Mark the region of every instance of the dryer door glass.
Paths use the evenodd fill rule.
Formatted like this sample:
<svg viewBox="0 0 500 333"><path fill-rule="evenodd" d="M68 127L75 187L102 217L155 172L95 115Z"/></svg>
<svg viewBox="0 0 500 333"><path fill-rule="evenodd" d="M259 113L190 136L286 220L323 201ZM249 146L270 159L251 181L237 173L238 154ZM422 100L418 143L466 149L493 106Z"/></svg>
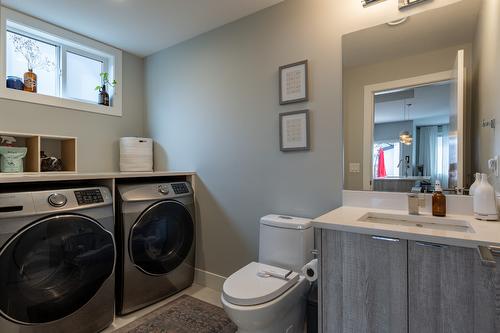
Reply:
<svg viewBox="0 0 500 333"><path fill-rule="evenodd" d="M32 224L12 237L0 251L0 310L4 316L17 322L31 324L51 322L65 317L73 313L90 301L113 272L115 259L115 248L113 236L96 221L80 215L60 215L43 219Z"/></svg>
<svg viewBox="0 0 500 333"><path fill-rule="evenodd" d="M181 264L188 255L192 246L194 239L194 224L190 214L183 205L175 201L163 201L153 205L144 211L138 219L132 228L129 241L131 259L135 265L147 274L156 275L163 275L173 270Z"/></svg>

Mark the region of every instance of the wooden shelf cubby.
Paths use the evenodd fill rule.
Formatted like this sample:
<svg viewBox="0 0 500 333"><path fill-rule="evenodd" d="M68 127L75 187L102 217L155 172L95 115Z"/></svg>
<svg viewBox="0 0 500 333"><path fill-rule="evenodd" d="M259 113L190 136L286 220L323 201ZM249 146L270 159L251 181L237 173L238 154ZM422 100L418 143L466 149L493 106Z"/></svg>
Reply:
<svg viewBox="0 0 500 333"><path fill-rule="evenodd" d="M24 159L24 173L55 173L51 171L41 172L41 162L40 155L43 150L47 156L60 158L62 160L63 168L62 172L77 172L77 138L75 137L48 135L39 134L17 133L2 131L0 131L0 136L10 136L16 139L15 147L27 147L27 153Z"/></svg>

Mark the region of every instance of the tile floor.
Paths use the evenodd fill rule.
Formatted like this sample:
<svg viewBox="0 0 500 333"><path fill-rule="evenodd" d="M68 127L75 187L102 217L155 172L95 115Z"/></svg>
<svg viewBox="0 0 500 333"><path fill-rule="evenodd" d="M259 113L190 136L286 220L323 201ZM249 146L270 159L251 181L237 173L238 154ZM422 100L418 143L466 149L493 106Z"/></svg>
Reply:
<svg viewBox="0 0 500 333"><path fill-rule="evenodd" d="M121 317L115 317L113 324L101 333L110 333L126 325L144 315L149 313L179 297L182 295L188 295L217 306L222 307L220 299L221 293L212 289L205 287L199 285L193 284L194 285L177 294L162 301L145 308L137 311L128 315Z"/></svg>

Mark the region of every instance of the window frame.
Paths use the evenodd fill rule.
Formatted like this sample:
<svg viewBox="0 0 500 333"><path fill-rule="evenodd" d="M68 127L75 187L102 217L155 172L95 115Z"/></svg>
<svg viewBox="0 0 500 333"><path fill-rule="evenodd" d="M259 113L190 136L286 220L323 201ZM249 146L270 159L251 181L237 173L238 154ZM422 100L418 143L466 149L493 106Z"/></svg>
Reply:
<svg viewBox="0 0 500 333"><path fill-rule="evenodd" d="M48 23L7 8L0 6L0 79L0 98L20 101L100 114L116 116L122 116L122 51L102 43ZM5 83L6 77L6 34L7 30L24 35L42 42L51 44L59 47L58 68L60 69L59 76L59 96L53 96L33 93L7 88ZM110 80L115 80L119 83L108 91L112 100L112 106L105 106L86 101L64 97L65 90L66 58L63 52L68 52L103 62L103 67L110 75Z"/></svg>
<svg viewBox="0 0 500 333"><path fill-rule="evenodd" d="M76 48L64 45L60 45L60 62L61 60L60 69L60 77L62 97L69 99L93 104L91 101L79 99L78 98L68 97L67 90L67 81L68 83L67 74L67 54L69 53L86 58L99 62L102 62L102 67L101 72L108 72L109 68L109 59L90 53L81 50ZM113 96L113 89L108 89L109 96Z"/></svg>
<svg viewBox="0 0 500 333"><path fill-rule="evenodd" d="M60 65L61 59L60 53L61 51L61 45L56 44L52 41L46 39L18 29L10 27L11 28L6 28L6 33L11 32L33 40L47 44L52 45L57 48L57 52L58 56L56 60L56 70L60 69L61 63ZM56 83L58 83L56 86L56 93L58 95L53 97L59 97L61 93L61 73L55 73L57 79ZM5 58L5 64L7 64L7 58ZM6 71L5 75L6 77L7 73Z"/></svg>

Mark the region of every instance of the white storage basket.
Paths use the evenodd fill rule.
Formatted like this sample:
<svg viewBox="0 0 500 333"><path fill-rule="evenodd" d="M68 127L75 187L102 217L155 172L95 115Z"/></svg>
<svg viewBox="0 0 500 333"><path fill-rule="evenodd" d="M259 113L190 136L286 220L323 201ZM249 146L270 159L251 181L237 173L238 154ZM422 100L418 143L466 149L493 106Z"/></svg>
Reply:
<svg viewBox="0 0 500 333"><path fill-rule="evenodd" d="M120 139L120 172L149 172L153 171L153 140L149 138L129 137L124 137Z"/></svg>

